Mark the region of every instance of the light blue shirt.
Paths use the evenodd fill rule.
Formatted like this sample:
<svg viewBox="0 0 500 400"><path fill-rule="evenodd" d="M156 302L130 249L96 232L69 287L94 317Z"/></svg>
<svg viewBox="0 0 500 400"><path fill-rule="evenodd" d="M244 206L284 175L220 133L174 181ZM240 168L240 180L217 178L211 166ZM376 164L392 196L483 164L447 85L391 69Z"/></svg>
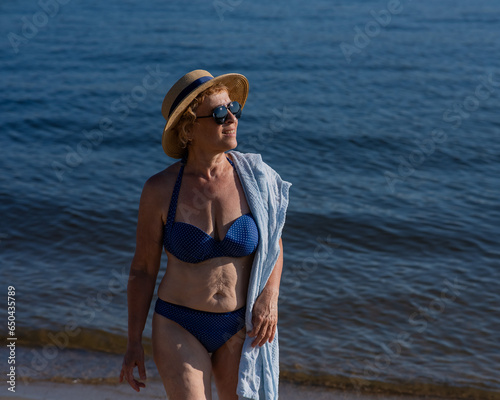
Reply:
<svg viewBox="0 0 500 400"><path fill-rule="evenodd" d="M285 221L290 183L283 180L273 169L263 162L261 156L257 154L245 154L235 151L230 151L231 155L244 190L249 207L259 230L259 244L255 255L251 273L246 303L246 315L245 320L247 333L252 329L252 310L257 298L264 288L277 262L280 250L279 243ZM239 400L278 400L279 370L279 360L278 331L271 343L267 342L261 347L257 346L254 349L251 345L254 339L247 335L243 345L239 368L239 380L237 390Z"/></svg>

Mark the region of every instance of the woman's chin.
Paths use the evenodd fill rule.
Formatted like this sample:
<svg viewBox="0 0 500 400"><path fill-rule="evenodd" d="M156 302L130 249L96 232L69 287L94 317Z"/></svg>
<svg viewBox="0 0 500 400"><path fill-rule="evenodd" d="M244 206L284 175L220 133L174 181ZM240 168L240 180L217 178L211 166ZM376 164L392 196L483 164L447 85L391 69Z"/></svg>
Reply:
<svg viewBox="0 0 500 400"><path fill-rule="evenodd" d="M231 149L235 148L237 145L237 141L236 134L232 136L224 136L224 143Z"/></svg>

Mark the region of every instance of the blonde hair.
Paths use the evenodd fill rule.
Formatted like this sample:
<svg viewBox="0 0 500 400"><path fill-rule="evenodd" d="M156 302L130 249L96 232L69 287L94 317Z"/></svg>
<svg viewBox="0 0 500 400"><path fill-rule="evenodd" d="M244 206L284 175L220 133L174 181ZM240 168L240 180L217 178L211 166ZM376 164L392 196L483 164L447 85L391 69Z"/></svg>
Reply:
<svg viewBox="0 0 500 400"><path fill-rule="evenodd" d="M184 150L184 155L186 155L190 140L188 136L188 132L194 124L196 120L196 111L199 106L207 96L225 91L229 93L229 89L222 83L217 83L199 94L188 106L173 129L175 135L177 135L180 145Z"/></svg>

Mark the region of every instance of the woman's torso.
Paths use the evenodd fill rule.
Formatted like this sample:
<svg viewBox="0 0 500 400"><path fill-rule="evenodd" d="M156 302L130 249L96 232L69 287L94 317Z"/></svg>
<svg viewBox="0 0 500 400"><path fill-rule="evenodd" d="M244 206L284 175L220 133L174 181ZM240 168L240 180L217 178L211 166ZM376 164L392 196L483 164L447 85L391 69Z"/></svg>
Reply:
<svg viewBox="0 0 500 400"><path fill-rule="evenodd" d="M237 257L224 256L211 258L195 263L183 261L166 250L168 257L167 268L158 289L158 296L165 301L204 311L217 312L227 312L243 307L246 303L246 296L254 254ZM182 176L175 214L175 223L181 222L180 228L200 229L219 242L224 239L228 231L241 216L250 212L242 187L235 170L231 167L224 169L222 173L207 180L190 172L190 169L186 166ZM164 170L166 193L162 189L164 199L161 212L163 224L167 224L170 202L181 167L180 162ZM185 255L177 255L181 258L190 258ZM183 224L191 224L189 228Z"/></svg>

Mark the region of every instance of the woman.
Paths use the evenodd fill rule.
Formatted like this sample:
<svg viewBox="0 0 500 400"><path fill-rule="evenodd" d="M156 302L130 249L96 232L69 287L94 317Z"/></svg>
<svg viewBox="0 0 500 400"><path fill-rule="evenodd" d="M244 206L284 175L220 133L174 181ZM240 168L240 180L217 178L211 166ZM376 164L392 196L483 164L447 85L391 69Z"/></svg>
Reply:
<svg viewBox="0 0 500 400"><path fill-rule="evenodd" d="M256 155L228 152L237 146L237 126L248 92L248 81L243 75L227 74L215 78L205 70L194 70L182 77L166 94L161 111L167 121L161 143L167 155L183 159L148 179L143 189L139 209L136 250L131 266L128 287L128 343L120 376L120 383L124 377L135 391L146 385L133 377L133 369L137 365L141 381L146 379L141 339L154 291L163 245L168 257L166 273L160 283L153 321L152 335L154 359L169 399L211 399L211 377L213 373L220 400L244 398L277 399L278 373L277 326L279 286L283 262L281 236L288 200L289 183L284 181Z"/></svg>

